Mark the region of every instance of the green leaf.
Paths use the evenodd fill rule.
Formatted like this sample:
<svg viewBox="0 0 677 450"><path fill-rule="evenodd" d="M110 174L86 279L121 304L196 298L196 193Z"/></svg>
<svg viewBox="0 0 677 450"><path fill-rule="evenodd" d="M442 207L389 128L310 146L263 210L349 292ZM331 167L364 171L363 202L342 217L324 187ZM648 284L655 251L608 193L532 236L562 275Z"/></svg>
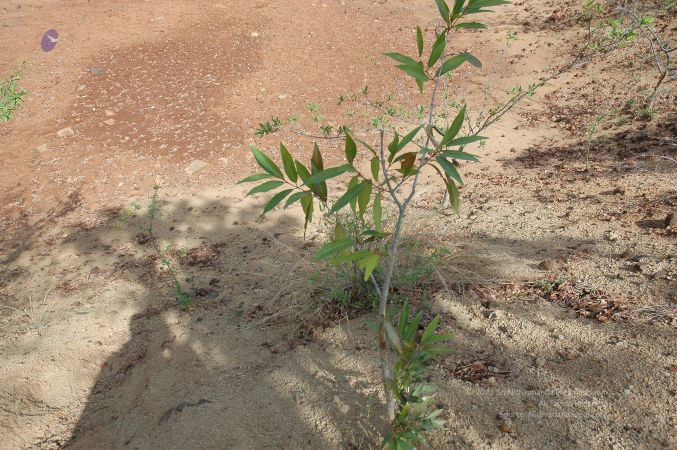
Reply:
<svg viewBox="0 0 677 450"><path fill-rule="evenodd" d="M415 65L405 64L397 65L396 67L403 71L415 79L419 80L424 82L429 80L428 76L425 72L421 62Z"/></svg>
<svg viewBox="0 0 677 450"><path fill-rule="evenodd" d="M388 320L384 320L383 324L384 326L385 335L387 339L399 355L402 351L402 345L400 339L396 330L392 324Z"/></svg>
<svg viewBox="0 0 677 450"><path fill-rule="evenodd" d="M462 151L447 151L443 152L439 155L448 158L460 160L465 160L475 162L479 162L479 159L475 156L466 152Z"/></svg>
<svg viewBox="0 0 677 450"><path fill-rule="evenodd" d="M413 339L421 321L423 316L423 312L419 311L410 322L409 321L402 336L405 342L409 342Z"/></svg>
<svg viewBox="0 0 677 450"><path fill-rule="evenodd" d="M453 180L450 179L446 181L447 188L449 195L450 205L457 215L460 215L460 194L458 189Z"/></svg>
<svg viewBox="0 0 677 450"><path fill-rule="evenodd" d="M435 344L441 342L449 341L449 340L453 339L453 335L452 335L448 333L440 333L432 336L427 340L426 344L430 345Z"/></svg>
<svg viewBox="0 0 677 450"><path fill-rule="evenodd" d="M345 239L347 238L347 235L345 229L340 223L336 223L335 227L334 236L334 240Z"/></svg>
<svg viewBox="0 0 677 450"><path fill-rule="evenodd" d="M314 146L313 154L311 158L311 174L315 175L316 174L323 171L324 168L322 156L319 149L319 148L316 142ZM328 192L326 182L323 181L318 183L312 182L308 184L313 192L316 194L321 201L326 202L328 197Z"/></svg>
<svg viewBox="0 0 677 450"><path fill-rule="evenodd" d="M428 67L433 67L442 55L444 51L446 43L446 31L443 31L438 37L433 45L428 61Z"/></svg>
<svg viewBox="0 0 677 450"><path fill-rule="evenodd" d="M464 5L465 1L466 0L455 0L455 2L454 7L452 12L454 16L457 16L461 11Z"/></svg>
<svg viewBox="0 0 677 450"><path fill-rule="evenodd" d="M461 129L465 118L466 106L465 104L458 113L451 125L446 131L440 144L441 147L445 147L454 139Z"/></svg>
<svg viewBox="0 0 677 450"><path fill-rule="evenodd" d="M480 60L473 55L467 52L463 53L465 54L467 62L468 62L475 67L480 68L482 67L482 64Z"/></svg>
<svg viewBox="0 0 677 450"><path fill-rule="evenodd" d="M442 20L446 23L448 23L450 18L450 11L448 6L445 0L436 0L437 6L441 16Z"/></svg>
<svg viewBox="0 0 677 450"><path fill-rule="evenodd" d="M384 53L384 55L400 63L407 65L412 65L414 66L418 64L418 62L412 58L402 54L393 52L388 52L390 53Z"/></svg>
<svg viewBox="0 0 677 450"><path fill-rule="evenodd" d="M419 58L422 56L424 43L423 38L422 32L419 26L417 26L416 29L417 42L417 46Z"/></svg>
<svg viewBox="0 0 677 450"><path fill-rule="evenodd" d="M316 252L315 257L316 260L321 260L325 259L350 247L354 245L351 239L340 239L338 240L332 240L326 244Z"/></svg>
<svg viewBox="0 0 677 450"><path fill-rule="evenodd" d="M318 172L324 169L322 155L316 142L314 146L313 154L311 158L311 172L314 173Z"/></svg>
<svg viewBox="0 0 677 450"><path fill-rule="evenodd" d="M373 177L373 179L377 181L379 176L380 170L380 160L378 157L374 157L371 161L371 173Z"/></svg>
<svg viewBox="0 0 677 450"><path fill-rule="evenodd" d="M417 134L423 127L423 125L420 125L413 130L408 134L402 138L398 145L397 151L399 152L401 150L409 143L414 139Z"/></svg>
<svg viewBox="0 0 677 450"><path fill-rule="evenodd" d="M302 183L307 184L306 182L309 177L310 177L310 173L306 167L301 163L297 160L296 159L295 164L297 173L299 177L304 182Z"/></svg>
<svg viewBox="0 0 677 450"><path fill-rule="evenodd" d="M257 174L251 175L239 181L238 180L238 184L243 183L245 183L257 181L271 177L271 175L267 173L261 173Z"/></svg>
<svg viewBox="0 0 677 450"><path fill-rule="evenodd" d="M288 189L279 192L271 198L269 202L264 206L263 214L265 214L276 206L294 190L292 189Z"/></svg>
<svg viewBox="0 0 677 450"><path fill-rule="evenodd" d="M287 200L285 204L284 209L286 209L291 205L296 202L307 196L309 197L312 195L307 192L303 191L301 192L297 192L291 195Z"/></svg>
<svg viewBox="0 0 677 450"><path fill-rule="evenodd" d="M399 331L400 335L404 335L407 323L408 323L409 317L409 304L408 300L405 300L400 313L399 326Z"/></svg>
<svg viewBox="0 0 677 450"><path fill-rule="evenodd" d="M440 318L438 314L428 325L424 330L422 334L420 339L421 343L427 343L427 342L434 334L439 324Z"/></svg>
<svg viewBox="0 0 677 450"><path fill-rule="evenodd" d="M310 195L301 198L301 202L305 217L304 228L304 234L307 229L308 223L312 222L313 206L313 197Z"/></svg>
<svg viewBox="0 0 677 450"><path fill-rule="evenodd" d="M360 218L363 218L370 200L372 192L372 187L371 183L365 180L361 183L365 186L363 190L359 193L358 198L359 212Z"/></svg>
<svg viewBox="0 0 677 450"><path fill-rule="evenodd" d="M382 198L381 193L378 193L375 198L373 208L373 215L375 227L378 232L382 232L383 228L382 227L382 204L381 206Z"/></svg>
<svg viewBox="0 0 677 450"><path fill-rule="evenodd" d="M354 169L350 165L346 164L341 166L331 168L313 173L308 179L303 182L307 185L318 184L347 172L354 171Z"/></svg>
<svg viewBox="0 0 677 450"><path fill-rule="evenodd" d="M396 152L399 142L399 134L395 131L393 138L393 139L387 147L388 151L392 154Z"/></svg>
<svg viewBox="0 0 677 450"><path fill-rule="evenodd" d="M439 75L441 76L457 68L467 60L467 57L463 54L459 54L447 59L442 65L439 70Z"/></svg>
<svg viewBox="0 0 677 450"><path fill-rule="evenodd" d="M455 25L455 28L460 29L484 29L488 28L484 24L477 22L466 22Z"/></svg>
<svg viewBox="0 0 677 450"><path fill-rule="evenodd" d="M276 180L271 180L255 187L249 191L246 196L254 195L252 194L267 192L280 186L285 182Z"/></svg>
<svg viewBox="0 0 677 450"><path fill-rule="evenodd" d="M464 146L474 142L485 140L487 140L487 138L482 136L478 136L477 135L473 136L469 136L458 138L453 140L447 144L448 147L455 146Z"/></svg>
<svg viewBox="0 0 677 450"><path fill-rule="evenodd" d="M254 146L250 146L250 148L255 157L256 160L263 169L270 174L278 178L284 178L281 171L274 162L258 149Z"/></svg>
<svg viewBox="0 0 677 450"><path fill-rule="evenodd" d="M363 269L365 273L364 274L364 280L367 281L377 266L379 262L380 258L377 254L370 253L370 254L361 260L360 259L359 267Z"/></svg>
<svg viewBox="0 0 677 450"><path fill-rule="evenodd" d="M338 199L332 206L329 213L334 213L341 209L349 203L360 194L365 187L364 183L361 183L348 189L345 194Z"/></svg>
<svg viewBox="0 0 677 450"><path fill-rule="evenodd" d="M463 11L463 14L466 15L484 12L491 12L490 10L482 9L488 7L498 6L511 3L510 1L502 0L471 0Z"/></svg>
<svg viewBox="0 0 677 450"><path fill-rule="evenodd" d="M348 163L352 165L357 153L357 147L355 142L349 133L345 133L345 152Z"/></svg>
<svg viewBox="0 0 677 450"><path fill-rule="evenodd" d="M280 153L286 175L292 182L296 182L298 178L293 158L286 148L283 143L280 143Z"/></svg>
<svg viewBox="0 0 677 450"><path fill-rule="evenodd" d="M347 186L348 190L355 186L359 184L359 178L355 175L350 181ZM357 203L357 198L353 198L350 203L353 213L357 212L356 211Z"/></svg>
<svg viewBox="0 0 677 450"><path fill-rule="evenodd" d="M454 164L441 155L440 155L435 158L438 163L449 177L454 180L460 184L463 184L461 177L459 173Z"/></svg>
<svg viewBox="0 0 677 450"><path fill-rule="evenodd" d="M355 261L361 259L371 253L367 250L362 250L360 251L354 252L334 258L330 261L333 264L339 264L347 262Z"/></svg>

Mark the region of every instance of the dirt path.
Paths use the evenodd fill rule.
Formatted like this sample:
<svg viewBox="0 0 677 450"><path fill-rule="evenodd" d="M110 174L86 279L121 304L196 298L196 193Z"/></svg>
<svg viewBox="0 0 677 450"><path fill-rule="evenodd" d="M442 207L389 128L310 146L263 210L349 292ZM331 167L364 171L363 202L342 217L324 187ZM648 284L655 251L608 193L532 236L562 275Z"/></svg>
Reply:
<svg viewBox="0 0 677 450"><path fill-rule="evenodd" d="M259 122L305 110L308 101L318 103L327 118L344 114L335 99L366 85L378 96L399 88L381 82L395 72L381 52L412 47L414 25L431 23L436 13L428 0L312 2L297 1L31 1L1 5L0 11L0 69L3 75L28 58L22 82L32 92L14 121L0 126L0 309L0 448L372 448L384 426L380 419L381 395L369 317L326 322L316 311L320 299L310 281L320 268L309 262L323 231L312 228L305 242L299 217L292 212L259 217L264 198L242 200L245 189L232 183L255 168L246 145L272 148L282 138L297 152L308 152L312 140L288 132L259 140L252 132ZM441 190L433 180L426 180L408 234L449 249L452 260L438 268L443 281L431 300L432 310L443 315L444 327L455 335L456 352L433 369L448 425L430 438L435 448L675 448L677 349L675 337L675 234L663 221L675 207L675 170L665 157L676 156L674 115L610 127L588 144L584 133L596 101L622 102L624 85L617 75L593 66L555 81L492 129L481 165L463 166L466 182L460 219L440 210ZM579 30L570 2L518 2L491 18L487 34L464 33L454 45L478 55L485 69L464 69L453 83L473 108L502 96L507 88L532 82L562 60ZM156 176L166 178L157 230L162 242L183 249L180 278L198 294L194 309L186 314L175 305L171 281L146 242L117 219L121 208L146 198ZM52 27L61 35L55 52L40 53L39 37ZM57 130L72 127L75 136L58 138ZM554 11L563 11L564 20L550 20ZM585 171L586 155L595 169Z"/></svg>

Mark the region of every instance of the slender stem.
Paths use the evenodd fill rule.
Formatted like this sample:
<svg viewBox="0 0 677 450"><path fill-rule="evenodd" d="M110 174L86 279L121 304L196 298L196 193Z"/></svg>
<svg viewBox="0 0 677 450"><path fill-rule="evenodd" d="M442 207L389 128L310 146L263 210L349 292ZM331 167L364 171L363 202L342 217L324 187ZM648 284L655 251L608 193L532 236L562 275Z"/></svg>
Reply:
<svg viewBox="0 0 677 450"><path fill-rule="evenodd" d="M387 318L387 308L389 292L397 257L398 248L407 207L416 193L417 183L423 166L426 162L425 152L421 152L418 167L418 171L414 178L409 194L403 203L399 198L389 179L385 164L384 145L384 130L381 131L381 163L389 193L398 207L398 216L393 236L387 255L386 270L380 292L379 314L381 319L379 330L379 351L386 401L386 409L389 420L393 421L395 417L395 404L393 371L390 361L385 334L385 325ZM438 70L430 103L428 118L428 127L432 127L436 98L441 77ZM430 142L429 136L424 147L428 146Z"/></svg>

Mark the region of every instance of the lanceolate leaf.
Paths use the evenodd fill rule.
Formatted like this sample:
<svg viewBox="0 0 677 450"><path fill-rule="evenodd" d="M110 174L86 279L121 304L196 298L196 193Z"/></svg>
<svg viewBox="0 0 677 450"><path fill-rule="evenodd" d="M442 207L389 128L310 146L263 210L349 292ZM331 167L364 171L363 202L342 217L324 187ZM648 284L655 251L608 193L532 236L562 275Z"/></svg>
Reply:
<svg viewBox="0 0 677 450"><path fill-rule="evenodd" d="M396 131L394 134L393 140L388 144L387 148L390 154L394 154L397 150L399 142L399 135Z"/></svg>
<svg viewBox="0 0 677 450"><path fill-rule="evenodd" d="M442 156L437 156L435 159L442 168L447 175L454 180L460 184L463 184L461 177L459 173L454 164Z"/></svg>
<svg viewBox="0 0 677 450"><path fill-rule="evenodd" d="M329 242L322 247L318 251L315 255L315 259L320 260L325 259L341 251L353 246L353 242L349 239L343 239L333 240Z"/></svg>
<svg viewBox="0 0 677 450"><path fill-rule="evenodd" d="M379 175L380 171L380 160L378 157L374 157L371 161L371 173L373 177L374 180L378 180Z"/></svg>
<svg viewBox="0 0 677 450"><path fill-rule="evenodd" d="M264 179L269 178L272 176L270 174L266 173L258 173L260 174L255 174L247 177L239 181L238 180L238 184L243 183L258 181Z"/></svg>
<svg viewBox="0 0 677 450"><path fill-rule="evenodd" d="M319 172L323 171L324 168L322 156L319 149L317 143L315 143L314 148L313 154L311 158L311 174L315 175ZM310 186L312 191L319 197L321 201L326 202L328 197L327 184L323 181L318 183L314 182L308 182Z"/></svg>
<svg viewBox="0 0 677 450"><path fill-rule="evenodd" d="M370 277L374 270L377 266L379 262L380 258L377 254L370 253L370 254L361 260L358 266L364 270L364 280L367 281Z"/></svg>
<svg viewBox="0 0 677 450"><path fill-rule="evenodd" d="M372 191L372 187L371 183L367 181L363 181L364 189L359 193L358 198L359 214L362 219L366 211L371 198Z"/></svg>
<svg viewBox="0 0 677 450"><path fill-rule="evenodd" d="M436 0L437 5L442 19L445 23L449 21L450 15L450 11L448 6L445 0Z"/></svg>
<svg viewBox="0 0 677 450"><path fill-rule="evenodd" d="M287 209L289 206L305 197L310 197L311 195L310 193L303 191L305 192L297 192L291 195L290 195L285 204L284 209Z"/></svg>
<svg viewBox="0 0 677 450"><path fill-rule="evenodd" d="M304 234L308 224L312 221L313 207L313 197L310 195L301 198L301 202L305 217L304 228Z"/></svg>
<svg viewBox="0 0 677 450"><path fill-rule="evenodd" d="M416 29L417 41L417 46L419 58L422 56L424 43L423 38L422 32L419 26L418 25Z"/></svg>
<svg viewBox="0 0 677 450"><path fill-rule="evenodd" d="M423 68L422 63L419 63L415 65L407 64L403 64L396 66L400 69L412 77L417 80L424 81L428 81L429 79L428 75L425 72Z"/></svg>
<svg viewBox="0 0 677 450"><path fill-rule="evenodd" d="M511 2L504 0L470 0L467 5L463 12L464 15L485 12L492 12L489 10L483 9L483 8L503 5Z"/></svg>
<svg viewBox="0 0 677 450"><path fill-rule="evenodd" d="M292 182L296 182L298 178L296 168L292 157L284 145L284 144L280 143L280 153L286 175Z"/></svg>
<svg viewBox="0 0 677 450"><path fill-rule="evenodd" d="M438 314L428 325L424 330L421 336L420 342L424 344L427 343L434 334L439 324L440 318Z"/></svg>
<svg viewBox="0 0 677 450"><path fill-rule="evenodd" d="M350 181L347 187L349 191L352 187L353 187L357 185L359 183L359 179L356 175ZM357 202L357 198L353 198L350 202L350 204L351 208L354 213L356 212Z"/></svg>
<svg viewBox="0 0 677 450"><path fill-rule="evenodd" d="M417 134L423 127L423 125L420 125L413 130L408 134L402 138L398 145L397 151L398 151L402 150L405 146L413 140Z"/></svg>
<svg viewBox="0 0 677 450"><path fill-rule="evenodd" d="M335 227L334 238L336 240L342 239L346 239L347 235L344 227L339 223L337 223Z"/></svg>
<svg viewBox="0 0 677 450"><path fill-rule="evenodd" d="M463 151L446 151L441 153L441 156L448 158L459 160L465 160L475 162L479 162L479 160L476 156Z"/></svg>
<svg viewBox="0 0 677 450"><path fill-rule="evenodd" d="M446 43L446 32L444 31L439 35L437 39L433 45L430 56L428 62L428 67L433 67L442 55L444 51Z"/></svg>
<svg viewBox="0 0 677 450"><path fill-rule="evenodd" d="M443 147L447 146L456 136L460 131L464 121L465 117L466 106L464 105L458 113L451 125L446 131L440 144Z"/></svg>
<svg viewBox="0 0 677 450"><path fill-rule="evenodd" d="M373 213L374 223L375 227L378 232L382 232L382 204L381 206L382 198L381 193L378 193L375 198L373 208Z"/></svg>
<svg viewBox="0 0 677 450"><path fill-rule="evenodd" d="M292 189L288 189L279 192L271 198L269 202L264 206L263 214L265 214L276 206L294 190Z"/></svg>
<svg viewBox="0 0 677 450"><path fill-rule="evenodd" d="M467 60L466 54L460 54L447 59L442 65L439 71L439 75L441 76L457 68Z"/></svg>
<svg viewBox="0 0 677 450"><path fill-rule="evenodd" d="M301 163L297 160L296 159L295 164L297 173L299 177L305 183L303 184L307 184L307 180L310 176L310 173L306 167Z"/></svg>
<svg viewBox="0 0 677 450"><path fill-rule="evenodd" d="M408 300L405 300L404 305L403 305L400 313L399 324L398 328L399 334L403 336L405 332L406 326L408 322L409 318L409 305Z"/></svg>
<svg viewBox="0 0 677 450"><path fill-rule="evenodd" d="M456 27L454 28L461 29L484 29L488 28L484 24L477 22L465 22L454 26Z"/></svg>
<svg viewBox="0 0 677 450"><path fill-rule="evenodd" d="M397 353L402 353L402 346L397 332L393 325L387 320L383 322L386 337Z"/></svg>
<svg viewBox="0 0 677 450"><path fill-rule="evenodd" d="M412 58L402 54L393 52L389 52L391 53L384 53L384 55L400 63L407 65L412 65L414 66L418 64L418 62Z"/></svg>
<svg viewBox="0 0 677 450"><path fill-rule="evenodd" d="M449 194L450 205L457 215L461 214L460 213L460 194L458 189L453 180L449 179L446 182L447 189Z"/></svg>
<svg viewBox="0 0 677 450"><path fill-rule="evenodd" d="M423 316L423 312L419 311L410 322L408 322L402 337L405 342L411 341L415 334L418 328Z"/></svg>
<svg viewBox="0 0 677 450"><path fill-rule="evenodd" d="M338 264L346 262L355 261L363 258L370 253L367 249L359 251L336 257L331 260L331 263Z"/></svg>
<svg viewBox="0 0 677 450"><path fill-rule="evenodd" d="M466 52L465 54L468 62L475 67L480 68L482 67L482 65L481 61L471 54Z"/></svg>
<svg viewBox="0 0 677 450"><path fill-rule="evenodd" d="M458 138L453 140L447 144L448 147L455 146L463 146L479 141L485 140L488 138L481 136L476 135L474 136L469 136Z"/></svg>
<svg viewBox="0 0 677 450"><path fill-rule="evenodd" d="M311 173L315 173L324 169L322 155L316 142L314 146L313 154L311 158Z"/></svg>
<svg viewBox="0 0 677 450"><path fill-rule="evenodd" d="M303 182L308 185L318 184L347 172L354 170L350 165L346 164L341 166L331 168L313 173L308 179Z"/></svg>
<svg viewBox="0 0 677 450"><path fill-rule="evenodd" d="M278 178L283 178L282 172L280 170L274 162L258 149L254 146L250 146L250 148L260 166L267 172L272 175Z"/></svg>
<svg viewBox="0 0 677 450"><path fill-rule="evenodd" d="M352 164L356 156L357 152L357 147L355 142L349 133L345 133L345 152L348 163Z"/></svg>
<svg viewBox="0 0 677 450"><path fill-rule="evenodd" d="M401 168L403 173L406 173L410 171L413 167L416 160L417 153L413 152L409 152L411 153L406 153L402 155L397 159L401 159Z"/></svg>
<svg viewBox="0 0 677 450"><path fill-rule="evenodd" d="M365 187L364 183L361 183L348 189L345 194L338 199L332 206L329 213L335 213L341 209L349 203L360 194Z"/></svg>
<svg viewBox="0 0 677 450"><path fill-rule="evenodd" d="M252 194L267 192L280 186L284 184L284 181L275 180L271 180L255 187L249 191L246 196L254 195Z"/></svg>
<svg viewBox="0 0 677 450"><path fill-rule="evenodd" d="M464 5L466 0L455 0L454 6L452 12L454 16L457 16L461 11Z"/></svg>

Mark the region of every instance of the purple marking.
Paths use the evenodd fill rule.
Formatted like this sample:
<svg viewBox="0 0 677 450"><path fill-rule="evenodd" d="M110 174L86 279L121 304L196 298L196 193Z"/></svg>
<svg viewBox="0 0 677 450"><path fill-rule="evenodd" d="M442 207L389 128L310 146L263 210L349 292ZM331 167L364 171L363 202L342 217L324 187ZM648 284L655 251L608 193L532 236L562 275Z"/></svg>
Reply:
<svg viewBox="0 0 677 450"><path fill-rule="evenodd" d="M55 48L58 41L58 33L55 29L51 29L44 33L41 43L41 49L45 52L50 52Z"/></svg>

